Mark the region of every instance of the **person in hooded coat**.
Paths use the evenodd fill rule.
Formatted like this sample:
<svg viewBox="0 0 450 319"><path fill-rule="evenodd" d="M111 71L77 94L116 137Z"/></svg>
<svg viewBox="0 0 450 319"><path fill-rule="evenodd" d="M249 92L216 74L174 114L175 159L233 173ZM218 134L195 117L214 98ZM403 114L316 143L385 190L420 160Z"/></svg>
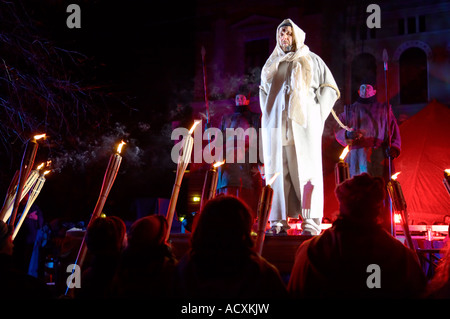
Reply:
<svg viewBox="0 0 450 319"><path fill-rule="evenodd" d="M191 246L189 250L180 260L177 266L174 282L174 297L181 300L192 299L214 300L231 299L283 299L287 297L286 287L277 268L260 255L254 249L254 242L251 236L252 218L248 206L238 198L228 195L219 195L207 202L203 208L191 238Z"/></svg>
<svg viewBox="0 0 450 319"><path fill-rule="evenodd" d="M375 80L369 79L363 79L358 91L359 97L353 104L344 106L344 111L338 118L352 130L339 129L335 134L336 140L343 146L350 146L349 152L345 159L349 166L350 177L364 173L367 173L373 176L383 177L387 183L390 178L388 169L389 165L388 158L394 159L399 156L401 149L401 138L399 128L391 107L387 108L386 105L377 101Z"/></svg>
<svg viewBox="0 0 450 319"><path fill-rule="evenodd" d="M288 292L292 298L394 298L417 298L421 297L425 289L427 281L419 263L417 255L401 242L389 234L379 223L378 219L385 194L384 189L384 183L381 177L373 177L364 173L343 182L336 187L335 193L339 203L339 215L332 227L326 230L320 235L303 242L298 248L288 284Z"/></svg>
<svg viewBox="0 0 450 319"><path fill-rule="evenodd" d="M223 136L228 139L224 141L225 157L226 162L218 168L217 194L223 194L236 196L245 202L251 209L253 218L256 219L259 198L262 188L262 178L259 169L259 157L257 153L258 139L258 134L261 124L261 114L251 111L249 104L250 104L249 91L245 86L241 86L238 91L235 97L235 110L233 113L224 115L221 121L221 129ZM234 134L226 134L230 131L237 132ZM242 130L243 134L238 133Z"/></svg>
<svg viewBox="0 0 450 319"><path fill-rule="evenodd" d="M288 217L298 218L301 213L303 234L315 235L320 233L320 225L323 214L323 200L322 137L324 124L340 94L332 74L327 66L319 56L310 51L305 43L305 33L290 19L286 19L278 26L276 34L277 45L263 67L261 75L260 96L264 170L266 180L271 179L275 174L280 173L272 185L274 193L270 218L273 234L283 234L288 227Z"/></svg>

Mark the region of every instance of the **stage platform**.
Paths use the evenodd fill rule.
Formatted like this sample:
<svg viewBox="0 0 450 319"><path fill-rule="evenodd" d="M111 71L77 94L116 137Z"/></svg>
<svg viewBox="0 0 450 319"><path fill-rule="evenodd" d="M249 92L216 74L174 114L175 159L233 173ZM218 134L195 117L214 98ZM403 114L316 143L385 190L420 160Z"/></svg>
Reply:
<svg viewBox="0 0 450 319"><path fill-rule="evenodd" d="M277 267L281 274L289 274L292 268L296 252L300 244L304 241L311 238L311 236L294 235L280 236L273 236L267 235L265 237L262 256L275 266ZM170 234L170 241L172 246L173 252L177 258L181 258L187 251L189 248L190 233L181 234L183 233Z"/></svg>
<svg viewBox="0 0 450 319"><path fill-rule="evenodd" d="M265 237L262 256L279 269L281 276L289 276L293 266L296 252L301 243L311 238L311 236L304 236L299 234L302 233L295 228L291 228L288 232L288 236L280 236L266 235ZM409 227L412 234L412 239L416 250L422 258L424 256L430 259L427 261L421 258L422 265L426 273L431 275L430 270L435 267L440 257L440 250L444 245L444 240L448 232L448 225L410 225ZM177 258L181 258L189 250L191 233L172 233L170 236L170 242L172 246L173 252ZM406 245L406 240L403 234L403 231L400 225L396 225L396 238ZM324 224L320 226L324 230L331 226L331 224ZM431 259L435 260L430 267Z"/></svg>

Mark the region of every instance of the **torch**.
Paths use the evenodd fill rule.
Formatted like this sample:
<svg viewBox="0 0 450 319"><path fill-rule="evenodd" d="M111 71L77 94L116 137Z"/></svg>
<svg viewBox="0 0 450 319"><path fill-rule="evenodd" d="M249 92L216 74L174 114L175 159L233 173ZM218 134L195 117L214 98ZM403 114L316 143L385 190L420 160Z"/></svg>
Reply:
<svg viewBox="0 0 450 319"><path fill-rule="evenodd" d="M100 216L107 198L112 187L118 172L122 159L121 153L123 145L126 144L123 140L120 144L119 144L115 153L111 154L107 168L105 173L101 190L99 197L93 212L90 219L88 226L94 220ZM85 256L86 258L87 249L85 241L86 237L86 232L83 238L81 244L72 272L72 274L75 270L75 266L77 265L81 268L84 262ZM68 286L65 294L67 295L69 288Z"/></svg>
<svg viewBox="0 0 450 319"><path fill-rule="evenodd" d="M443 182L446 189L450 196L450 169L445 169L444 172L444 177Z"/></svg>
<svg viewBox="0 0 450 319"><path fill-rule="evenodd" d="M336 183L337 185L341 183L350 178L349 171L349 165L344 160L349 151L349 146L346 146L341 154L339 158L340 159L338 163L336 164L335 169L335 177Z"/></svg>
<svg viewBox="0 0 450 319"><path fill-rule="evenodd" d="M390 180L387 185L388 192L391 200L392 205L394 210L399 213L401 217L400 220L408 245L411 250L415 251L409 229L407 217L407 206L405 201L400 183L396 180L400 172L398 172L392 175Z"/></svg>
<svg viewBox="0 0 450 319"><path fill-rule="evenodd" d="M263 245L265 237L265 231L271 209L273 196L273 190L271 186L280 173L276 173L267 183L263 188L260 197L257 214L258 218L258 222L257 235L255 247L256 251L260 254L262 253Z"/></svg>
<svg viewBox="0 0 450 319"><path fill-rule="evenodd" d="M5 204L2 210L2 219L5 223L10 218L13 208L13 204L15 201L17 190L17 179L20 173L17 171L10 185L10 189L8 190L8 194L5 200ZM44 163L43 163L37 167L37 169L31 171L24 185L20 200L19 202L21 202L27 193L28 193L35 183L39 176L39 170L43 167ZM11 187L14 185L14 188Z"/></svg>
<svg viewBox="0 0 450 319"><path fill-rule="evenodd" d="M13 208L9 222L10 225L14 228L15 221L20 202L22 198L23 189L34 162L36 155L38 147L37 141L42 138L45 138L46 134L42 134L36 135L27 143L23 156L19 173L17 186L16 191Z"/></svg>
<svg viewBox="0 0 450 319"><path fill-rule="evenodd" d="M206 202L211 199L215 197L216 193L217 184L218 178L218 167L219 167L225 163L225 161L220 161L222 162L217 162L214 164L212 166L206 173L202 192L202 196L201 200L200 207L203 207Z"/></svg>
<svg viewBox="0 0 450 319"><path fill-rule="evenodd" d="M42 189L46 180L45 175L51 172L49 171L51 170L41 170L37 179L37 180L30 191L30 194L22 214L19 220L14 229L13 236L12 234L12 239L14 240L19 230L29 211L29 210L35 201Z"/></svg>
<svg viewBox="0 0 450 319"><path fill-rule="evenodd" d="M185 137L183 145L179 155L177 167L176 177L172 192L171 198L169 204L167 213L166 218L168 225L168 231L166 235L166 242L168 241L169 237L175 210L182 181L185 171L190 160L194 141L192 135L196 126L202 121L196 120L193 125L189 131L188 135Z"/></svg>
<svg viewBox="0 0 450 319"><path fill-rule="evenodd" d="M100 216L104 206L107 198L112 187L118 172L122 160L121 151L123 147L126 143L123 141L121 141L117 148L116 152L110 156L109 162L105 173L101 190L97 203L95 207L89 223L96 218Z"/></svg>

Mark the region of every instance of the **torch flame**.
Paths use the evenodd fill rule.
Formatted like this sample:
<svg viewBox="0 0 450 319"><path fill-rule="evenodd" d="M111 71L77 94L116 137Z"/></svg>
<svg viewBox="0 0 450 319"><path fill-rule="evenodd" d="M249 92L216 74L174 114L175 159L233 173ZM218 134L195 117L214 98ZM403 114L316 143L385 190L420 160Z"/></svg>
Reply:
<svg viewBox="0 0 450 319"><path fill-rule="evenodd" d="M202 120L196 120L193 125L189 131L189 134L192 134L194 132L195 128L201 121Z"/></svg>
<svg viewBox="0 0 450 319"><path fill-rule="evenodd" d="M120 154L123 146L125 144L127 144L122 140L120 144L118 145L117 149L117 153Z"/></svg>
<svg viewBox="0 0 450 319"><path fill-rule="evenodd" d="M46 134L44 133L45 134L36 135L34 136L34 140L38 140L42 138L45 138Z"/></svg>
<svg viewBox="0 0 450 319"><path fill-rule="evenodd" d="M273 183L280 173L278 171L267 183L268 186L272 185Z"/></svg>
<svg viewBox="0 0 450 319"><path fill-rule="evenodd" d="M396 180L398 176L401 172L396 172L398 173L393 174L391 177L392 180Z"/></svg>
<svg viewBox="0 0 450 319"><path fill-rule="evenodd" d="M346 146L341 154L339 158L343 161L344 160L346 156L349 151L349 146Z"/></svg>
<svg viewBox="0 0 450 319"><path fill-rule="evenodd" d="M222 162L217 162L214 164L213 165L214 168L216 168L224 164L226 162L224 161L220 161Z"/></svg>

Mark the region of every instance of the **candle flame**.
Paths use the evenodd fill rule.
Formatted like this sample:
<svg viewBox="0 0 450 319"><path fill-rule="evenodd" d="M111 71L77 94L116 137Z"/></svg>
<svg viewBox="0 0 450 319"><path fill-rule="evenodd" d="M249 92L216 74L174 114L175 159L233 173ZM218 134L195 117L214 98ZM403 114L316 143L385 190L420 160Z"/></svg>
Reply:
<svg viewBox="0 0 450 319"><path fill-rule="evenodd" d="M272 185L273 183L280 173L278 171L267 183L268 186Z"/></svg>
<svg viewBox="0 0 450 319"><path fill-rule="evenodd" d="M34 140L38 140L42 138L45 138L46 134L44 133L45 134L36 135L34 136Z"/></svg>
<svg viewBox="0 0 450 319"><path fill-rule="evenodd" d="M43 175L46 175L51 172L51 170L47 170L43 172Z"/></svg>
<svg viewBox="0 0 450 319"><path fill-rule="evenodd" d="M400 224L401 222L401 215L397 213L395 213L394 216L394 220L395 224Z"/></svg>
<svg viewBox="0 0 450 319"><path fill-rule="evenodd" d="M392 180L396 180L398 176L401 172L396 172L398 173L393 174L391 177Z"/></svg>
<svg viewBox="0 0 450 319"><path fill-rule="evenodd" d="M343 161L344 160L346 156L349 151L349 146L346 146L341 154L339 158Z"/></svg>
<svg viewBox="0 0 450 319"><path fill-rule="evenodd" d="M189 131L189 134L192 134L194 132L195 128L201 121L202 120L196 120L193 125Z"/></svg>
<svg viewBox="0 0 450 319"><path fill-rule="evenodd" d="M216 168L224 164L225 163L225 159L224 161L218 162L217 162L214 164L213 165L214 168Z"/></svg>
<svg viewBox="0 0 450 319"><path fill-rule="evenodd" d="M37 165L37 170L39 170L43 168L45 164L45 162L41 163L38 167Z"/></svg>
<svg viewBox="0 0 450 319"><path fill-rule="evenodd" d="M127 144L122 140L120 144L118 145L117 149L117 153L120 154L122 149L123 145Z"/></svg>

